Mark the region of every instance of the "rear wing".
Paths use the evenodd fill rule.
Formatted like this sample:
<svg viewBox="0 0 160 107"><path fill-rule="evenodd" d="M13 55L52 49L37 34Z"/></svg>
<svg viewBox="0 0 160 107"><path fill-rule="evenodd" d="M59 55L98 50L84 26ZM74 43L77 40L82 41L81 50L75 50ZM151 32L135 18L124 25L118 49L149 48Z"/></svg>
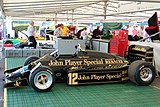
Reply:
<svg viewBox="0 0 160 107"><path fill-rule="evenodd" d="M158 19L158 15L156 11L149 19L148 22L148 27L145 28L145 31L150 35L152 35L158 32L160 32ZM152 39L153 40L160 40L160 35L159 34L152 36L151 40Z"/></svg>

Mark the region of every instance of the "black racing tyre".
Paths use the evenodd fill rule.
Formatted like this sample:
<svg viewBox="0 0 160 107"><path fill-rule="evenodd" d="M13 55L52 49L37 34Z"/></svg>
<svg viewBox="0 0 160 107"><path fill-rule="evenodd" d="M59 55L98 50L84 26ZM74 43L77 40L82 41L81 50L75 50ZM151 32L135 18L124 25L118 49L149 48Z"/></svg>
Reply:
<svg viewBox="0 0 160 107"><path fill-rule="evenodd" d="M40 58L36 56L30 56L27 58L26 59L24 62L24 66L28 65L29 64L34 61L38 60Z"/></svg>
<svg viewBox="0 0 160 107"><path fill-rule="evenodd" d="M154 81L156 73L156 71L153 65L152 64L145 61L140 60L136 60L138 61L135 61L132 63L131 64L129 67L128 72L129 79L134 83L138 85L145 86L149 85Z"/></svg>
<svg viewBox="0 0 160 107"><path fill-rule="evenodd" d="M55 83L55 75L53 71L49 68L49 67L43 66L38 68L34 71L32 71L34 72L30 74L29 79L30 84L34 90L38 91L39 92L46 92L51 90Z"/></svg>

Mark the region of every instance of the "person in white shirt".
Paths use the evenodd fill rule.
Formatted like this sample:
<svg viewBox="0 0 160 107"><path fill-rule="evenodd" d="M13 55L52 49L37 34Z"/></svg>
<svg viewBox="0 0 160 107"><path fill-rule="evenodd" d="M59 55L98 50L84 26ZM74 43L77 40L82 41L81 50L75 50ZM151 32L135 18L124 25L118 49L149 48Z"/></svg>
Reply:
<svg viewBox="0 0 160 107"><path fill-rule="evenodd" d="M29 45L32 46L35 48L36 48L37 42L34 36L35 36L35 31L33 27L34 26L34 22L32 21L30 21L30 25L28 27L27 31L29 42L31 42L33 43Z"/></svg>
<svg viewBox="0 0 160 107"><path fill-rule="evenodd" d="M138 31L137 36L141 39L145 37L145 30L143 25L141 25L139 30Z"/></svg>
<svg viewBox="0 0 160 107"><path fill-rule="evenodd" d="M128 40L131 41L133 40L132 34L133 36L132 29L128 24L126 30L128 30Z"/></svg>
<svg viewBox="0 0 160 107"><path fill-rule="evenodd" d="M55 31L54 32L54 36L58 37L62 36L62 28L61 24L58 24L56 27Z"/></svg>
<svg viewBox="0 0 160 107"><path fill-rule="evenodd" d="M147 38L149 39L144 40L146 41L144 42L152 42L151 38L148 38L150 36L149 35L146 31L145 29L144 34L144 38Z"/></svg>
<svg viewBox="0 0 160 107"><path fill-rule="evenodd" d="M87 40L88 37L87 28L84 28L82 32L81 33L80 39L81 37L83 40Z"/></svg>

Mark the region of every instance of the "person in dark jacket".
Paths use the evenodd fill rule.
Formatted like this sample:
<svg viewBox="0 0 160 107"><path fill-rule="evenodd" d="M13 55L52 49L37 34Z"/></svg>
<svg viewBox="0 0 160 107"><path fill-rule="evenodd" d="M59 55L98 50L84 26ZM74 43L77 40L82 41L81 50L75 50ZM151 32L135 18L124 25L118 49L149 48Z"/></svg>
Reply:
<svg viewBox="0 0 160 107"><path fill-rule="evenodd" d="M100 26L98 26L96 27L98 28L94 29L92 38L99 39L101 37L102 33L100 29L99 30Z"/></svg>
<svg viewBox="0 0 160 107"><path fill-rule="evenodd" d="M81 33L83 30L84 29L80 29L76 34L77 38L80 39Z"/></svg>

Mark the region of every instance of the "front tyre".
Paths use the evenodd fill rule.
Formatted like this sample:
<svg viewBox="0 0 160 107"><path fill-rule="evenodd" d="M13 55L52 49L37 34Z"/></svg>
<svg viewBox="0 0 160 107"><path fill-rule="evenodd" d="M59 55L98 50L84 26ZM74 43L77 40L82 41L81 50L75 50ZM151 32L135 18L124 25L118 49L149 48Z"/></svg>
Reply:
<svg viewBox="0 0 160 107"><path fill-rule="evenodd" d="M129 79L134 83L138 85L146 86L149 85L154 81L155 77L156 71L154 67L151 63L146 62L144 61L139 60L135 61L132 63L131 64L129 67L128 72Z"/></svg>
<svg viewBox="0 0 160 107"><path fill-rule="evenodd" d="M31 63L32 62L33 62L39 59L39 57L35 56L30 56L27 58L26 59L24 62L24 66L25 66Z"/></svg>
<svg viewBox="0 0 160 107"><path fill-rule="evenodd" d="M49 67L43 66L44 67L40 67L38 68L30 74L29 80L31 85L33 89L39 92L43 92L42 91L46 92L51 90L55 83L55 76L51 69Z"/></svg>

